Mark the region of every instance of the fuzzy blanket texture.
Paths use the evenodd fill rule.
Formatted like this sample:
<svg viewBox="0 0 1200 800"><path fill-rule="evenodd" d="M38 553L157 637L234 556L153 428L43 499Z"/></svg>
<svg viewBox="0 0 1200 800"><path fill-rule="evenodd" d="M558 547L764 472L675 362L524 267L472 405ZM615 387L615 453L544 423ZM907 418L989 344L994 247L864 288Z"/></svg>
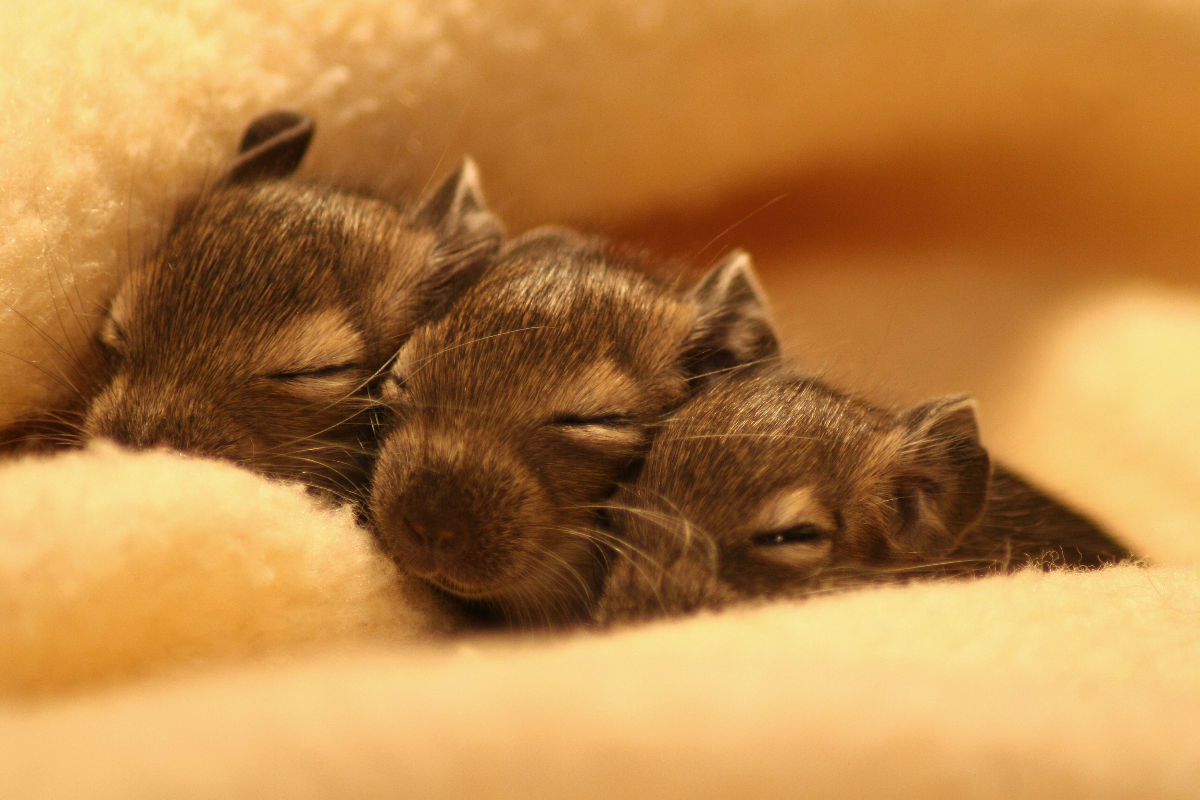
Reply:
<svg viewBox="0 0 1200 800"><path fill-rule="evenodd" d="M0 464L0 790L3 797L1018 797L1200 797L1200 239L1200 4L1193 0L637 0L544 4L526 0L50 1L7 7L0 23L0 422L44 402L123 271L152 243L171 207L220 167L247 121L272 107L302 108L319 126L305 172L399 194L417 191L469 152L479 162L490 202L514 232L552 220L605 231L704 267L735 245L754 253L794 361L889 403L966 390L979 397L985 442L997 455L1090 512L1149 561L1090 573L1022 573L979 581L890 587L594 634L453 637L422 588L404 581L348 513L318 507L300 491L216 462L106 448Z"/></svg>

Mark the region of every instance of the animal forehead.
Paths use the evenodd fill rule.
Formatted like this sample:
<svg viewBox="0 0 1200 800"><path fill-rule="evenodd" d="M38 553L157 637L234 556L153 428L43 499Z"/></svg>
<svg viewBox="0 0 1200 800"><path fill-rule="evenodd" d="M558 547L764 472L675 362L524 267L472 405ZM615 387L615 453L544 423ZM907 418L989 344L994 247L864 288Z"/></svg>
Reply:
<svg viewBox="0 0 1200 800"><path fill-rule="evenodd" d="M673 369L675 361L667 356L653 357L634 348L619 347L604 336L563 336L558 328L525 326L466 340L462 345L448 345L432 350L405 348L399 365L413 364L409 389L424 400L453 398L476 409L486 409L516 421L532 422L547 416L572 416L643 415L657 412L674 398L675 384L683 381L682 372Z"/></svg>
<svg viewBox="0 0 1200 800"><path fill-rule="evenodd" d="M178 222L146 263L129 276L117 294L110 310L114 321L132 335L144 326L158 333L186 330L191 337L219 328L248 330L277 327L294 315L316 310L342 300L343 288L353 276L345 274L348 251L344 213L326 210L324 205L304 196L236 193L222 193L201 202Z"/></svg>
<svg viewBox="0 0 1200 800"><path fill-rule="evenodd" d="M563 416L619 415L642 412L648 400L649 387L634 377L629 370L611 358L602 355L591 359L574 357L564 358L554 355L534 358L524 357L513 360L477 361L473 367L454 363L455 354L447 351L437 367L414 369L415 379L409 383L420 397L455 398L478 410L490 409L512 423L527 417ZM407 364L402 352L401 373Z"/></svg>
<svg viewBox="0 0 1200 800"><path fill-rule="evenodd" d="M689 520L719 539L739 540L740 532L782 529L806 522L832 528L834 516L822 499L828 489L835 497L838 493L821 465L829 463L817 452L791 450L770 454L752 444L748 445L737 433L725 436L708 432L676 436L669 432L660 433L637 479L637 495L645 509L655 514Z"/></svg>
<svg viewBox="0 0 1200 800"><path fill-rule="evenodd" d="M520 257L501 260L464 301L464 305L478 305L498 309L517 309L552 320L571 318L575 321L594 324L616 318L629 322L673 315L680 306L691 310L691 301L678 291L642 271L604 258L594 253L575 254L543 255L533 258Z"/></svg>
<svg viewBox="0 0 1200 800"><path fill-rule="evenodd" d="M579 363L572 369L562 371L553 382L541 385L543 390L542 401L560 414L592 414L625 413L636 409L640 395L644 390L628 372L611 359L602 358L594 361Z"/></svg>
<svg viewBox="0 0 1200 800"><path fill-rule="evenodd" d="M415 335L412 350L415 358L430 358L441 352L456 351L457 360L482 360L516 370L526 368L533 373L608 356L633 369L655 368L676 355L692 326L696 312L689 302L661 285L633 273L616 270L598 276L567 265L551 265L543 269L526 268L490 276L469 291L447 317Z"/></svg>
<svg viewBox="0 0 1200 800"><path fill-rule="evenodd" d="M125 370L166 380L168 375L183 376L183 383L211 381L214 377L250 376L313 369L359 361L364 356L365 338L344 309L331 307L297 312L272 324L223 325L216 323L207 326L182 324L153 331L143 331L144 336L132 343L136 350L125 363Z"/></svg>
<svg viewBox="0 0 1200 800"><path fill-rule="evenodd" d="M290 285L284 281L238 279L238 274L224 273L209 278L202 272L172 270L168 267L131 277L117 293L109 310L113 323L124 332L133 346L159 351L174 342L189 346L218 341L234 340L249 342L261 339L275 339L282 328L294 332L305 326L297 322L338 303L340 297L313 285Z"/></svg>
<svg viewBox="0 0 1200 800"><path fill-rule="evenodd" d="M171 308L172 313L210 310L215 306L252 302L299 288L304 284L289 263L298 260L295 246L266 230L252 232L244 230L195 228L174 230L129 284L129 288L143 304L151 302Z"/></svg>
<svg viewBox="0 0 1200 800"><path fill-rule="evenodd" d="M665 423L648 454L640 480L677 502L692 502L708 506L707 498L720 497L723 502L749 507L757 503L772 487L834 484L867 465L887 435L868 409L817 386L755 379L731 380L705 392L679 410Z"/></svg>
<svg viewBox="0 0 1200 800"><path fill-rule="evenodd" d="M888 419L886 414L853 397L844 395L814 379L767 374L735 376L700 394L673 416L673 426L687 433L703 433L706 428L723 436L714 437L724 449L742 447L760 451L824 449L871 437L887 425Z"/></svg>
<svg viewBox="0 0 1200 800"><path fill-rule="evenodd" d="M274 181L263 185L223 189L202 198L180 214L152 262L160 267L158 281L169 284L201 283L218 290L211 293L256 297L265 294L276 300L311 291L327 291L332 284L353 288L369 265L394 261L415 232L406 213L387 203L334 189Z"/></svg>

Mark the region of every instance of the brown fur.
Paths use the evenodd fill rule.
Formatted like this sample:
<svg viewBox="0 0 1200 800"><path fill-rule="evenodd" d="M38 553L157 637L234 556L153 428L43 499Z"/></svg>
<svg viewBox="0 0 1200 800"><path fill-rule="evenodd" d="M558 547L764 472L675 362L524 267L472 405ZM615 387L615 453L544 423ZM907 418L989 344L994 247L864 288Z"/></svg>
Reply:
<svg viewBox="0 0 1200 800"><path fill-rule="evenodd" d="M282 111L257 120L246 132L240 153L217 184L182 206L160 245L125 278L106 313L89 354L74 366L76 390L63 410L44 413L9 432L9 443L71 444L102 436L135 448L158 446L229 459L274 476L296 479L346 498L365 482L369 462L374 392L382 369L416 324L481 269L499 247L500 227L483 207L469 161L426 200L410 209L336 188L292 179L312 134L311 121Z"/></svg>
<svg viewBox="0 0 1200 800"><path fill-rule="evenodd" d="M1130 557L1130 553L1087 519L1058 503L1001 466L991 470L988 455L979 443L972 402L960 397L937 400L900 413L889 412L811 379L775 371L735 376L692 400L668 420L648 453L639 478L612 498L612 535L618 552L595 616L602 623L643 619L770 597L799 597L871 583L925 577L973 576L1031 565L1096 567Z"/></svg>
<svg viewBox="0 0 1200 800"><path fill-rule="evenodd" d="M387 402L395 410L394 428L381 447L374 477L372 512L381 543L404 568L514 624L555 624L581 616L595 597L604 560L603 542L593 534L600 506L639 459L660 416L681 402L714 369L776 354L747 258L739 254L719 265L696 289L684 290L649 276L640 259L618 253L604 243L556 230L536 232L513 244L480 282L465 293L449 315L416 331L395 360Z"/></svg>

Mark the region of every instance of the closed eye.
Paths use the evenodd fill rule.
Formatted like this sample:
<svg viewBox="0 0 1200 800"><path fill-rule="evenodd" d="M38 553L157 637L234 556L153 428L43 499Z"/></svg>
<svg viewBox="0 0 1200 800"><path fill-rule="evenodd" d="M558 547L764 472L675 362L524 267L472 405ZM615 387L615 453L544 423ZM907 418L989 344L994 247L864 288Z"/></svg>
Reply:
<svg viewBox="0 0 1200 800"><path fill-rule="evenodd" d="M124 329L109 315L101 325L98 336L99 343L108 355L113 356L123 355L126 349L127 338Z"/></svg>
<svg viewBox="0 0 1200 800"><path fill-rule="evenodd" d="M548 424L548 428L567 440L589 448L602 448L608 450L631 453L644 445L644 432L642 428L632 416L620 413L612 413L589 416L564 414L553 417Z"/></svg>
<svg viewBox="0 0 1200 800"><path fill-rule="evenodd" d="M270 374L269 378L280 381L293 381L309 379L336 378L344 376L359 366L354 363L345 363L324 366L282 371Z"/></svg>
<svg viewBox="0 0 1200 800"><path fill-rule="evenodd" d="M828 538L828 534L818 526L808 523L804 523L787 528L759 533L750 538L750 542L753 546L767 548L778 547L795 544L815 544L823 542Z"/></svg>
<svg viewBox="0 0 1200 800"><path fill-rule="evenodd" d="M633 423L633 419L628 415L616 413L592 416L568 415L559 415L550 420L550 424L565 427L601 426L615 427L628 425Z"/></svg>

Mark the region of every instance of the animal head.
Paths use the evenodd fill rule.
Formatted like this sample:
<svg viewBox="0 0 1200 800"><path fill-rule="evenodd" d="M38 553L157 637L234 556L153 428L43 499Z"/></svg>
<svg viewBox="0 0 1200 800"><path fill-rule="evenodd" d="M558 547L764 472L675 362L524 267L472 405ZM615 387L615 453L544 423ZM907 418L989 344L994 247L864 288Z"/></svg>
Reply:
<svg viewBox="0 0 1200 800"><path fill-rule="evenodd" d="M478 601L516 624L554 624L581 615L594 596L602 572L604 544L594 532L598 512L619 481L634 470L661 416L722 369L775 356L778 349L748 257L738 252L715 267L696 287L687 291L649 276L639 260L617 252L606 244L559 230L544 230L513 243L483 279L462 295L451 313L417 331L397 355L384 396L394 415L373 476L372 513L381 543L404 567L457 596Z"/></svg>
<svg viewBox="0 0 1200 800"><path fill-rule="evenodd" d="M106 437L131 447L163 446L232 460L271 475L297 479L336 493L349 492L363 480L370 434L370 396L387 361L420 320L442 308L448 298L476 277L500 246L501 228L482 202L475 166L468 160L424 201L410 208L293 178L313 134L312 121L291 112L277 112L255 121L244 134L239 154L216 185L182 206L158 247L124 279L100 326L98 338L104 357L104 377L88 401L81 428L86 437Z"/></svg>
<svg viewBox="0 0 1200 800"><path fill-rule="evenodd" d="M988 495L990 460L979 440L973 401L963 396L941 398L894 414L810 379L773 372L730 379L695 398L664 423L636 479L611 500L611 532L618 555L609 574L596 616L605 623L682 613L754 598L806 595L833 586L903 575L904 569L945 557L980 517Z"/></svg>

